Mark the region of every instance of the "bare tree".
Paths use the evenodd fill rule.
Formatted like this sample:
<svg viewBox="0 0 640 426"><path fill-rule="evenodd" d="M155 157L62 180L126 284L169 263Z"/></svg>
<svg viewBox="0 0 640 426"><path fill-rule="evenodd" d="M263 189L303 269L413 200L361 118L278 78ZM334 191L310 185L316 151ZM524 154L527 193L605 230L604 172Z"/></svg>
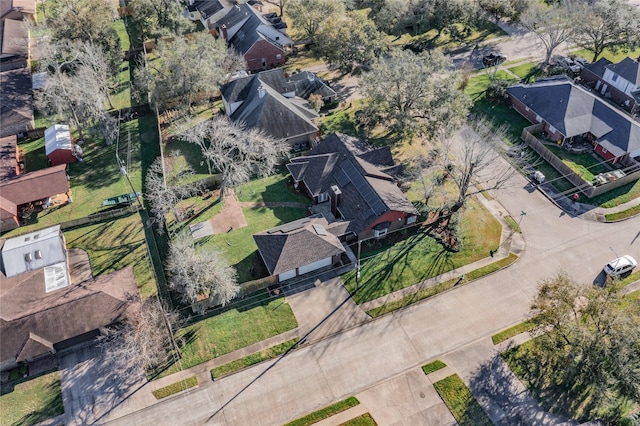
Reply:
<svg viewBox="0 0 640 426"><path fill-rule="evenodd" d="M208 100L218 94L219 85L227 79L230 73L237 71L245 67L244 60L227 47L222 39L217 39L208 33L201 32L185 37L176 37L171 40L158 42L157 48L154 52L155 59L148 62L148 68L144 67L137 68L135 72L135 81L143 86L143 91L151 93L153 101L157 102L161 111L170 108L176 108L183 111L188 112L192 104Z"/></svg>
<svg viewBox="0 0 640 426"><path fill-rule="evenodd" d="M548 65L555 49L563 43L569 40L573 34L572 16L573 10L563 2L559 5L550 6L541 2L531 2L529 7L521 16L520 21L523 26L535 34L546 51L544 63Z"/></svg>
<svg viewBox="0 0 640 426"><path fill-rule="evenodd" d="M35 106L46 114L54 114L63 117L77 128L81 139L84 138L84 131L98 124L101 119L104 123L110 120L105 118L108 100L106 94L107 74L98 74L96 69L106 66L103 61L98 60L101 50L99 46L88 43L74 42L66 40L55 42L45 42L38 45L39 53L43 67L49 71L49 77L43 89L35 93ZM109 139L107 134L104 139Z"/></svg>
<svg viewBox="0 0 640 426"><path fill-rule="evenodd" d="M239 290L236 270L228 264L221 253L211 245L206 245L196 248L192 237L187 233L180 233L170 243L167 265L170 286L179 293L183 301L192 305L197 301L205 297L209 299L209 306L225 305L235 297Z"/></svg>
<svg viewBox="0 0 640 426"><path fill-rule="evenodd" d="M283 14L284 8L288 2L288 0L265 0L266 3L273 5L278 7L279 11L279 14L282 18Z"/></svg>
<svg viewBox="0 0 640 426"><path fill-rule="evenodd" d="M183 322L177 312L163 308L158 300L153 297L140 304L139 311L132 313L129 318L122 323L107 328L100 339L107 356L116 360L137 359L146 370L159 365L167 359L168 354L172 348L172 330L177 329Z"/></svg>
<svg viewBox="0 0 640 426"><path fill-rule="evenodd" d="M504 134L504 129L493 130L489 124L483 121L475 121L466 125L454 136L457 141L446 140L445 145L450 152L455 152L457 160L455 164L449 163L444 166L449 171L458 190L457 199L449 209L453 214L462 208L470 197L483 191L503 188L516 172L514 168L502 160L499 152ZM478 189L479 185L483 189Z"/></svg>
<svg viewBox="0 0 640 426"><path fill-rule="evenodd" d="M189 178L193 173L186 163L177 161L177 157L181 154L177 151L172 152L173 158L163 162L163 159L159 157L150 165L145 181L145 198L151 203L151 221L156 224L160 225L158 229L161 233L167 224L166 219L166 215L172 212L175 220L178 221L182 220L182 216L177 208L177 204L182 200L188 198L194 194L199 190L198 184L194 182L189 182Z"/></svg>
<svg viewBox="0 0 640 426"><path fill-rule="evenodd" d="M189 125L184 126L177 136L186 141L197 144L201 150L210 172L217 171L220 175L220 200L224 200L224 193L226 189L246 182L253 176L265 177L271 174L278 162L282 160L287 151L288 146L281 141L273 139L257 129L248 129L241 123L231 121L225 116L217 116L212 119L201 122L193 126Z"/></svg>

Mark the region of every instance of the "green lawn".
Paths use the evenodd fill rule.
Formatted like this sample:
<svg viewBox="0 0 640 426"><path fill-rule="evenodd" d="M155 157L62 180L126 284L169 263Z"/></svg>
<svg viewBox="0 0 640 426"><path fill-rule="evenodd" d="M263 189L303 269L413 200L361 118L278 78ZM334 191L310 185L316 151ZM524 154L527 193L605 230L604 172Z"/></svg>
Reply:
<svg viewBox="0 0 640 426"><path fill-rule="evenodd" d="M356 137L363 138L365 137L364 129L356 125L355 113L366 105L364 100L355 100L350 108L335 110L324 115L320 120L320 126L324 134L328 135L332 133L339 132Z"/></svg>
<svg viewBox="0 0 640 426"><path fill-rule="evenodd" d="M539 68L536 63L525 63L513 67L507 68L512 72L517 75L525 82L530 83L534 81L538 77L545 76L544 71Z"/></svg>
<svg viewBox="0 0 640 426"><path fill-rule="evenodd" d="M38 170L48 168L48 162L45 150L45 145L44 136L30 141L26 141L17 145L20 152L20 156L25 163L25 168L26 172L32 172Z"/></svg>
<svg viewBox="0 0 640 426"><path fill-rule="evenodd" d="M472 199L462 215L460 222L461 237L464 245L460 252L454 253L444 250L438 242L424 232L420 231L372 256L362 252L361 277L358 291L354 295L356 274L355 270L343 275L346 287L358 304L363 303L412 285L488 256L490 250L496 250L500 241L501 225L493 216L476 201ZM363 243L363 251L366 247L368 243Z"/></svg>
<svg viewBox="0 0 640 426"><path fill-rule="evenodd" d="M517 260L518 256L510 252L508 257L498 260L498 261L472 271L466 274L464 280L460 277L441 282L436 285L422 289L417 292L375 308L368 310L367 314L374 318L381 316L433 296L456 286L462 285L470 281L474 280L505 267Z"/></svg>
<svg viewBox="0 0 640 426"><path fill-rule="evenodd" d="M196 386L198 385L198 381L196 376L192 376L186 379L158 389L152 392L156 399L162 399L177 393Z"/></svg>
<svg viewBox="0 0 640 426"><path fill-rule="evenodd" d="M434 387L445 403L460 426L492 426L493 424L482 408L474 398L469 389L458 375L454 374L446 378L434 383Z"/></svg>
<svg viewBox="0 0 640 426"><path fill-rule="evenodd" d="M614 63L617 63L621 61L626 57L637 58L640 54L640 48L634 49L636 50L626 51L620 50L614 53L611 49L607 49L602 53L598 59L603 57L608 59ZM593 60L593 52L589 50L585 49L581 49L576 51L571 54L582 57L589 61Z"/></svg>
<svg viewBox="0 0 640 426"><path fill-rule="evenodd" d="M485 93L491 79L490 74L485 71L481 71L470 78L464 92L471 97L473 104L471 111L472 113L490 120L497 126L505 126L508 139L507 142L511 144L520 143L520 137L523 128L531 124L516 111L508 105L497 104L487 99ZM496 77L502 80L508 80L516 82L511 75L502 70L497 70Z"/></svg>
<svg viewBox="0 0 640 426"><path fill-rule="evenodd" d="M300 339L296 338L277 345L273 346L252 354L248 356L231 362L212 369L211 374L212 379L218 378L223 376L270 359L276 358L284 353L294 349Z"/></svg>
<svg viewBox="0 0 640 426"><path fill-rule="evenodd" d="M196 144L177 139L172 139L170 143L165 144L164 151L165 157L169 157L179 151L180 155L184 158L194 173L194 177L199 179L209 177L208 168L203 158L201 150Z"/></svg>
<svg viewBox="0 0 640 426"><path fill-rule="evenodd" d="M256 279L251 272L255 255L259 256L256 245L252 237L253 234L286 223L305 217L305 210L301 208L280 207L274 208L259 207L261 208L243 208L243 212L248 223L247 227L235 229L231 231L211 236L198 241L199 244L212 244L222 251L229 263L238 270L238 282L244 282Z"/></svg>
<svg viewBox="0 0 640 426"><path fill-rule="evenodd" d="M217 315L199 321L181 329L176 334L176 340L180 343L182 358L182 367L186 369L233 351L282 333L298 326L295 316L283 297L275 299L269 298L266 291L262 291L252 296L248 296L246 302ZM158 377L162 377L180 371L179 363L175 363L163 371Z"/></svg>
<svg viewBox="0 0 640 426"><path fill-rule="evenodd" d="M121 50L124 51L129 51L130 47L129 37L127 32L127 28L125 27L125 23L123 19L118 19L114 21L114 26L116 30L120 40Z"/></svg>
<svg viewBox="0 0 640 426"><path fill-rule="evenodd" d="M5 394L4 388L0 398L0 409L1 419L0 423L3 425L32 425L47 419L53 417L63 414L64 410L59 377L59 373L57 371L17 384L13 390Z"/></svg>
<svg viewBox="0 0 640 426"><path fill-rule="evenodd" d="M535 323L529 320L523 322L502 331L492 336L492 341L494 345L501 343L519 334L531 331L535 327Z"/></svg>
<svg viewBox="0 0 640 426"><path fill-rule="evenodd" d="M119 270L127 266L133 266L135 277L143 300L157 293L157 288L145 241L143 225L139 215L135 213L129 216L92 225L85 226L66 231L64 233L68 248L81 248L88 253L91 265L93 276L99 275Z"/></svg>
<svg viewBox="0 0 640 426"><path fill-rule="evenodd" d="M116 145L108 146L101 140L88 139L83 146L84 156L84 162L77 162L69 164L69 171L72 199L72 203L48 209L37 215L33 214L27 225L8 232L7 236L20 234L89 215L104 210L101 205L103 199L131 192L131 188L125 177L121 173L116 160ZM129 176L136 191L141 191L142 185L142 173L141 162L150 163L146 157L151 156L155 153L158 141L157 136L156 120L152 113L141 118L122 124L121 129L120 157L126 162L130 159ZM19 145L26 150L36 147L37 143L32 146ZM129 135L131 135L131 151L127 150ZM37 158L38 154L32 154Z"/></svg>
<svg viewBox="0 0 640 426"><path fill-rule="evenodd" d="M571 153L559 147L551 145L544 145L576 173L582 177L585 181L590 182L592 181L595 175L610 171L612 168L605 164L604 161L589 153L579 154Z"/></svg>
<svg viewBox="0 0 640 426"><path fill-rule="evenodd" d="M130 78L130 62L123 62L120 66L120 68L117 81L118 81L117 87L111 90L111 99L115 110L131 107L132 103L131 101Z"/></svg>
<svg viewBox="0 0 640 426"><path fill-rule="evenodd" d="M445 363L439 360L436 360L423 366L422 367L423 372L427 375L446 367Z"/></svg>
<svg viewBox="0 0 640 426"><path fill-rule="evenodd" d="M263 179L255 179L238 187L235 191L240 202L295 202L312 205L311 199L306 196L304 192L295 190L290 182L290 175L284 166L279 172Z"/></svg>
<svg viewBox="0 0 640 426"><path fill-rule="evenodd" d="M376 426L377 424L374 420L369 413L364 413L362 415L341 424L338 426Z"/></svg>
<svg viewBox="0 0 640 426"><path fill-rule="evenodd" d="M346 410L360 404L359 400L354 397L350 397L344 400L343 400L317 411L316 411L294 421L288 423L283 426L308 426Z"/></svg>

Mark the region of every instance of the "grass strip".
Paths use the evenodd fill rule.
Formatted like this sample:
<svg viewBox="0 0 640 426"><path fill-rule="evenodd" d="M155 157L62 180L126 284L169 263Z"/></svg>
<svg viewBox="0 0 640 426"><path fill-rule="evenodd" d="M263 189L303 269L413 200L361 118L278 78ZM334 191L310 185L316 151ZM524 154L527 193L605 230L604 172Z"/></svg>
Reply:
<svg viewBox="0 0 640 426"><path fill-rule="evenodd" d="M360 404L357 398L353 397L348 398L338 402L322 409L309 414L303 417L286 424L285 426L306 426L311 425Z"/></svg>
<svg viewBox="0 0 640 426"><path fill-rule="evenodd" d="M509 226L514 232L521 233L521 229L517 222L510 216L505 216L504 218L507 223Z"/></svg>
<svg viewBox="0 0 640 426"><path fill-rule="evenodd" d="M33 425L53 417L63 414L64 410L59 372L55 371L38 377L29 379L11 386L3 384L0 388L0 425Z"/></svg>
<svg viewBox="0 0 640 426"><path fill-rule="evenodd" d="M372 309L366 312L373 318L375 318L405 307L422 300L435 295L451 288L482 277L505 267L513 263L519 257L511 252L509 256L498 261L477 269L465 275L465 279L455 278L421 290L413 294L404 297L400 299Z"/></svg>
<svg viewBox="0 0 640 426"><path fill-rule="evenodd" d="M259 351L241 359L235 360L226 364L216 367L211 370L211 375L212 379L218 378L222 376L242 369L266 360L272 359L286 352L297 344L300 338L295 338L279 344Z"/></svg>
<svg viewBox="0 0 640 426"><path fill-rule="evenodd" d="M427 375L434 372L446 367L445 363L439 360L436 360L423 366L422 367L423 372Z"/></svg>
<svg viewBox="0 0 640 426"><path fill-rule="evenodd" d="M348 421L341 424L338 426L376 426L377 424L374 420L369 413L364 413L364 414Z"/></svg>
<svg viewBox="0 0 640 426"><path fill-rule="evenodd" d="M461 426L492 426L493 424L471 393L469 389L458 375L454 374L434 383L434 387L449 409L457 422Z"/></svg>
<svg viewBox="0 0 640 426"><path fill-rule="evenodd" d="M620 212L608 214L605 215L605 220L608 222L612 222L624 219L635 216L635 215L640 214L640 205L635 206Z"/></svg>
<svg viewBox="0 0 640 426"><path fill-rule="evenodd" d="M492 340L494 345L496 345L509 339L510 338L522 333L530 331L535 327L535 323L529 320L523 322L502 331L492 336Z"/></svg>
<svg viewBox="0 0 640 426"><path fill-rule="evenodd" d="M152 392L156 399L162 399L174 394L185 390L189 388L194 387L198 385L197 376L190 376L189 378L158 389Z"/></svg>

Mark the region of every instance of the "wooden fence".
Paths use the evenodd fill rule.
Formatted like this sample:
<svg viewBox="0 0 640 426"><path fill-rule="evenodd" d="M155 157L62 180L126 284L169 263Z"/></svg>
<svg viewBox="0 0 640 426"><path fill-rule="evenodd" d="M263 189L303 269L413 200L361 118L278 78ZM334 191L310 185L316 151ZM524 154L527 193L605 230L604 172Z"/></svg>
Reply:
<svg viewBox="0 0 640 426"><path fill-rule="evenodd" d="M523 129L521 137L525 143L533 149L545 160L561 174L581 192L589 198L592 198L634 181L640 178L640 172L637 165L626 168L634 171L623 177L601 185L595 186L591 183L584 180L581 176L576 173L547 148L546 148L542 142L535 137L533 133L542 131L542 124L536 124Z"/></svg>

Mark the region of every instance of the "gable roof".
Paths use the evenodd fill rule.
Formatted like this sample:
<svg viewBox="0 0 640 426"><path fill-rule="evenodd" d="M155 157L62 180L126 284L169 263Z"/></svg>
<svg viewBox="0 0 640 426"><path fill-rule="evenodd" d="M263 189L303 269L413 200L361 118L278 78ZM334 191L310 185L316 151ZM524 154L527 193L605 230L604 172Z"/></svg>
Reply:
<svg viewBox="0 0 640 426"><path fill-rule="evenodd" d="M605 66L606 67L626 80L630 82L636 86L640 85L640 63L632 58L625 57L622 61L616 64L612 63Z"/></svg>
<svg viewBox="0 0 640 426"><path fill-rule="evenodd" d="M67 150L72 150L71 137L68 125L56 124L45 130L45 150L47 155L48 155L58 149Z"/></svg>
<svg viewBox="0 0 640 426"><path fill-rule="evenodd" d="M308 99L311 94L320 94L324 98L328 98L337 96L336 92L332 89L321 79L314 74L308 71L303 71L292 75L286 80L295 86L295 95L304 99Z"/></svg>
<svg viewBox="0 0 640 426"><path fill-rule="evenodd" d="M526 106L567 137L574 136L589 132L595 136L598 143L618 156L628 152L632 152L640 149L640 124L624 113L615 108L594 94L575 84L565 77L540 80L533 84L521 84L509 87L507 92Z"/></svg>
<svg viewBox="0 0 640 426"><path fill-rule="evenodd" d="M0 73L0 99L2 99L0 106L0 137L16 134L21 131L24 131L31 127L33 120L33 109L32 105L33 101L31 83L31 76L28 68L19 68Z"/></svg>
<svg viewBox="0 0 640 426"><path fill-rule="evenodd" d="M590 71L594 74L602 78L604 75L605 70L607 66L613 64L611 61L603 57L597 61L593 63L585 65L584 68L585 68Z"/></svg>
<svg viewBox="0 0 640 426"><path fill-rule="evenodd" d="M321 213L288 223L253 235L254 240L270 274L275 275L301 267L345 252L344 248L334 233L328 232L331 227Z"/></svg>
<svg viewBox="0 0 640 426"><path fill-rule="evenodd" d="M31 359L47 353L52 345L124 319L132 309L130 301L138 299L138 290L131 266L121 270L100 276L63 289L48 293L44 291L42 269L10 278L2 277L0 288L0 331L3 337L0 353L0 362L12 359Z"/></svg>
<svg viewBox="0 0 640 426"><path fill-rule="evenodd" d="M64 164L24 174L12 179L0 182L0 191L4 197L8 199L17 205L20 205L35 201L42 200L55 195L67 193L70 189L65 169L67 165Z"/></svg>
<svg viewBox="0 0 640 426"><path fill-rule="evenodd" d="M272 70L264 74L265 82L261 77L262 73L232 81L221 88L221 93L227 102L232 103L242 101L241 105L230 115L230 120L243 122L249 128L259 128L269 135L277 139L288 140L301 136L318 132L318 128L311 120L319 115L309 107L290 101L267 83L287 86L283 78L281 83L276 72L282 73L282 70Z"/></svg>
<svg viewBox="0 0 640 426"><path fill-rule="evenodd" d="M324 192L330 192L331 186L337 186L342 192L341 202L338 207L343 219L350 222L348 230L358 234L378 217L390 210L413 214L419 213L397 186L394 177L386 172L389 169L397 169L393 163L389 147L374 149L366 142L340 133L334 133L328 137L306 155L291 159L287 167L296 183L302 181L307 189L314 197ZM378 164L371 163L368 159Z"/></svg>

